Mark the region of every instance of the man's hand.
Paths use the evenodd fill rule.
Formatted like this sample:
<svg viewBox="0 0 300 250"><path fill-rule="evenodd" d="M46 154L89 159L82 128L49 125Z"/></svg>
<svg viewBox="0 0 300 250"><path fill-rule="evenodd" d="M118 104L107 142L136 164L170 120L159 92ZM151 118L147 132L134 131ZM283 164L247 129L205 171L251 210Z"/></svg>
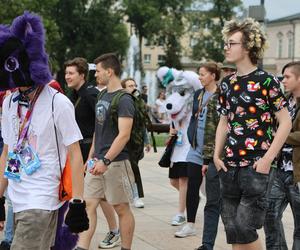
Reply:
<svg viewBox="0 0 300 250"><path fill-rule="evenodd" d="M223 169L225 173L226 172L228 171L226 167L225 166L224 162L218 157L214 156L214 160L213 158L215 166L218 172L222 169Z"/></svg>
<svg viewBox="0 0 300 250"><path fill-rule="evenodd" d="M202 170L202 176L204 177L205 176L208 169L208 165L203 165L202 168L201 172Z"/></svg>
<svg viewBox="0 0 300 250"><path fill-rule="evenodd" d="M71 232L75 233L79 233L88 230L89 226L89 220L86 211L86 205L85 201L83 201L74 199L70 201L69 205L69 209L65 218L65 223L69 228Z"/></svg>
<svg viewBox="0 0 300 250"><path fill-rule="evenodd" d="M176 135L178 132L178 130L173 128L170 128L169 133L170 136Z"/></svg>
<svg viewBox="0 0 300 250"><path fill-rule="evenodd" d="M269 174L270 169L272 162L272 160L270 159L268 159L264 157L261 158L257 161L254 163L253 168L256 169L256 172L264 174Z"/></svg>
<svg viewBox="0 0 300 250"><path fill-rule="evenodd" d="M95 162L94 168L90 170L90 173L94 175L99 175L103 174L107 171L108 167L104 164L102 160L99 160Z"/></svg>

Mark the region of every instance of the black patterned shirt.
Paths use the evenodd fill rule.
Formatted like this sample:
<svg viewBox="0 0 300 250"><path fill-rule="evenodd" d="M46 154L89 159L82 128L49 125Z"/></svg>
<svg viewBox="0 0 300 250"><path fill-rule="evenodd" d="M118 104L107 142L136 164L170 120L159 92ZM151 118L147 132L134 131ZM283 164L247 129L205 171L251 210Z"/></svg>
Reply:
<svg viewBox="0 0 300 250"><path fill-rule="evenodd" d="M244 76L238 76L234 74L223 79L220 85L220 92L219 101L220 105L219 112L228 119L227 136L225 147L225 164L234 167L245 167L251 165L265 154L273 140L273 132L275 128L274 113L282 109L287 106L287 102L280 88L280 83L278 79L264 71L258 69Z"/></svg>

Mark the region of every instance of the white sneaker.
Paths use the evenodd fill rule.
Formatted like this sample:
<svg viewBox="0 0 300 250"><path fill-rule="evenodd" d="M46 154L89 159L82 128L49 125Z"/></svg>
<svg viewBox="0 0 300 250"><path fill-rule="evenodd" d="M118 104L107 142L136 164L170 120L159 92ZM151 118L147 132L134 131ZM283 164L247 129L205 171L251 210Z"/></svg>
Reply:
<svg viewBox="0 0 300 250"><path fill-rule="evenodd" d="M142 200L140 198L136 198L135 200L134 198L134 206L137 208L144 208L144 204Z"/></svg>
<svg viewBox="0 0 300 250"><path fill-rule="evenodd" d="M190 225L191 224L187 224L183 226L179 231L175 232L175 237L184 238L190 236L196 235L196 231L195 228Z"/></svg>
<svg viewBox="0 0 300 250"><path fill-rule="evenodd" d="M181 225L185 223L185 216L180 215L176 214L178 215L175 215L172 219L171 225L173 226L177 226Z"/></svg>

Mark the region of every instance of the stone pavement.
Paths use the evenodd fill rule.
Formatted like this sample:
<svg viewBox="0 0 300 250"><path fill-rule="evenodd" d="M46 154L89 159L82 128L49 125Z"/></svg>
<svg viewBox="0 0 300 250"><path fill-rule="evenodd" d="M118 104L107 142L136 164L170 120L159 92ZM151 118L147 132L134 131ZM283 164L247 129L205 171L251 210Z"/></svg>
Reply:
<svg viewBox="0 0 300 250"><path fill-rule="evenodd" d="M145 208L141 209L133 208L136 222L136 227L133 242L132 250L193 250L199 246L201 242L203 223L203 210L205 203L205 197L202 196L198 211L196 222L197 235L185 238L174 238L174 232L180 228L169 225L172 217L177 211L177 207L178 195L176 190L170 186L168 178L168 169L160 168L157 163L163 149L159 148L159 153L153 153L145 154L145 158L140 163L140 168L144 186L145 196L144 200L145 204ZM107 231L107 225L102 213L99 208L98 225L90 249L94 250L98 249L98 243L104 238ZM284 215L283 222L285 228L286 238L289 245L289 249L291 249L293 230L293 225L292 214L289 206ZM214 250L228 250L232 248L226 244L224 228L220 218L218 233ZM263 230L259 231L260 235L263 240L264 238ZM113 249L120 249L119 246Z"/></svg>

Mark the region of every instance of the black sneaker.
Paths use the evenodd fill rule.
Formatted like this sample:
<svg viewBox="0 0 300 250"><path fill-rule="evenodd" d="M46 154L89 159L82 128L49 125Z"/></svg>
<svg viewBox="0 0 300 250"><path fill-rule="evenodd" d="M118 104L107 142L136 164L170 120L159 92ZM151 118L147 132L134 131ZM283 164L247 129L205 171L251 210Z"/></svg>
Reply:
<svg viewBox="0 0 300 250"><path fill-rule="evenodd" d="M8 242L4 241L3 240L0 244L0 250L10 250L10 244Z"/></svg>

